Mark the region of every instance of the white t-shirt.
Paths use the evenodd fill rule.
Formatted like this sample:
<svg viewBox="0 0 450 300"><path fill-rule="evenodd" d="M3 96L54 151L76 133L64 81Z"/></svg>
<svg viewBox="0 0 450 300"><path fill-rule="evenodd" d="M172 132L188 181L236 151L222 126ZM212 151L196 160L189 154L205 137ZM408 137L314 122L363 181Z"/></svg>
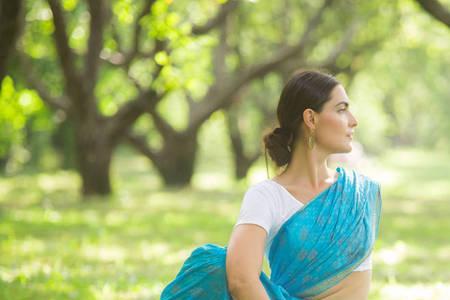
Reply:
<svg viewBox="0 0 450 300"><path fill-rule="evenodd" d="M241 224L257 224L266 230L267 234L265 249L265 255L268 257L270 247L276 234L284 222L288 220L294 213L304 205L299 201L288 191L281 185L270 179L266 179L249 187L245 194L242 202L239 216L234 226ZM362 271L372 269L372 253L353 271Z"/></svg>

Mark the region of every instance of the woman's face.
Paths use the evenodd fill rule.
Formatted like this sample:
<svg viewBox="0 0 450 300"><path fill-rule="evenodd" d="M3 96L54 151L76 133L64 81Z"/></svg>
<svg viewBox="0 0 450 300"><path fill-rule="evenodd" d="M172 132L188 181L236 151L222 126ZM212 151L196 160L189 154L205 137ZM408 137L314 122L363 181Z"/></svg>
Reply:
<svg viewBox="0 0 450 300"><path fill-rule="evenodd" d="M319 118L315 132L314 131L316 142L326 151L332 153L346 153L351 151L352 149L351 143L354 130L358 123L356 119L351 112L349 108L349 99L342 85L338 85L331 91L331 99L325 103L322 112L318 116Z"/></svg>

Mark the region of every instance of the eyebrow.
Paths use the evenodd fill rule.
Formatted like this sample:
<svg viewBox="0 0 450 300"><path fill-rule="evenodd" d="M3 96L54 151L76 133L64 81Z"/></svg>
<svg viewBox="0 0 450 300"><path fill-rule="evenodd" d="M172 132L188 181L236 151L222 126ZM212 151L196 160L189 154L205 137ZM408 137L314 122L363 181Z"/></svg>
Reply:
<svg viewBox="0 0 450 300"><path fill-rule="evenodd" d="M345 104L346 105L344 106L348 108L350 104L349 103L345 101L343 101L339 102L339 103L335 105L335 107L341 104Z"/></svg>

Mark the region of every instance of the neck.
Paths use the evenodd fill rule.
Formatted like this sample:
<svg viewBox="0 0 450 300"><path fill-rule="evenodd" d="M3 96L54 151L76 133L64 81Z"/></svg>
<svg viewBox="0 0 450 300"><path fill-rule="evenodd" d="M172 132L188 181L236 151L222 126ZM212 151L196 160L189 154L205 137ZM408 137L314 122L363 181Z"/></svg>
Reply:
<svg viewBox="0 0 450 300"><path fill-rule="evenodd" d="M313 190L320 190L324 185L328 185L334 182L335 176L335 172L328 168L327 161L329 154L322 150L316 144L312 150L307 147L306 143L299 143L295 149L291 161L285 170L281 175L288 185L292 185L301 186Z"/></svg>

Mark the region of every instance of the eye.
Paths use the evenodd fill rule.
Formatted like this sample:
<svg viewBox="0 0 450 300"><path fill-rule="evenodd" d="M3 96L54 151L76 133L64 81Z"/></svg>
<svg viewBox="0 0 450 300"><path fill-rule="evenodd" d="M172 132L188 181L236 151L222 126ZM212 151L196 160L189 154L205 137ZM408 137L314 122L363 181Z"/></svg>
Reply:
<svg viewBox="0 0 450 300"><path fill-rule="evenodd" d="M346 109L345 108L343 109L338 110L338 112L345 111Z"/></svg>

